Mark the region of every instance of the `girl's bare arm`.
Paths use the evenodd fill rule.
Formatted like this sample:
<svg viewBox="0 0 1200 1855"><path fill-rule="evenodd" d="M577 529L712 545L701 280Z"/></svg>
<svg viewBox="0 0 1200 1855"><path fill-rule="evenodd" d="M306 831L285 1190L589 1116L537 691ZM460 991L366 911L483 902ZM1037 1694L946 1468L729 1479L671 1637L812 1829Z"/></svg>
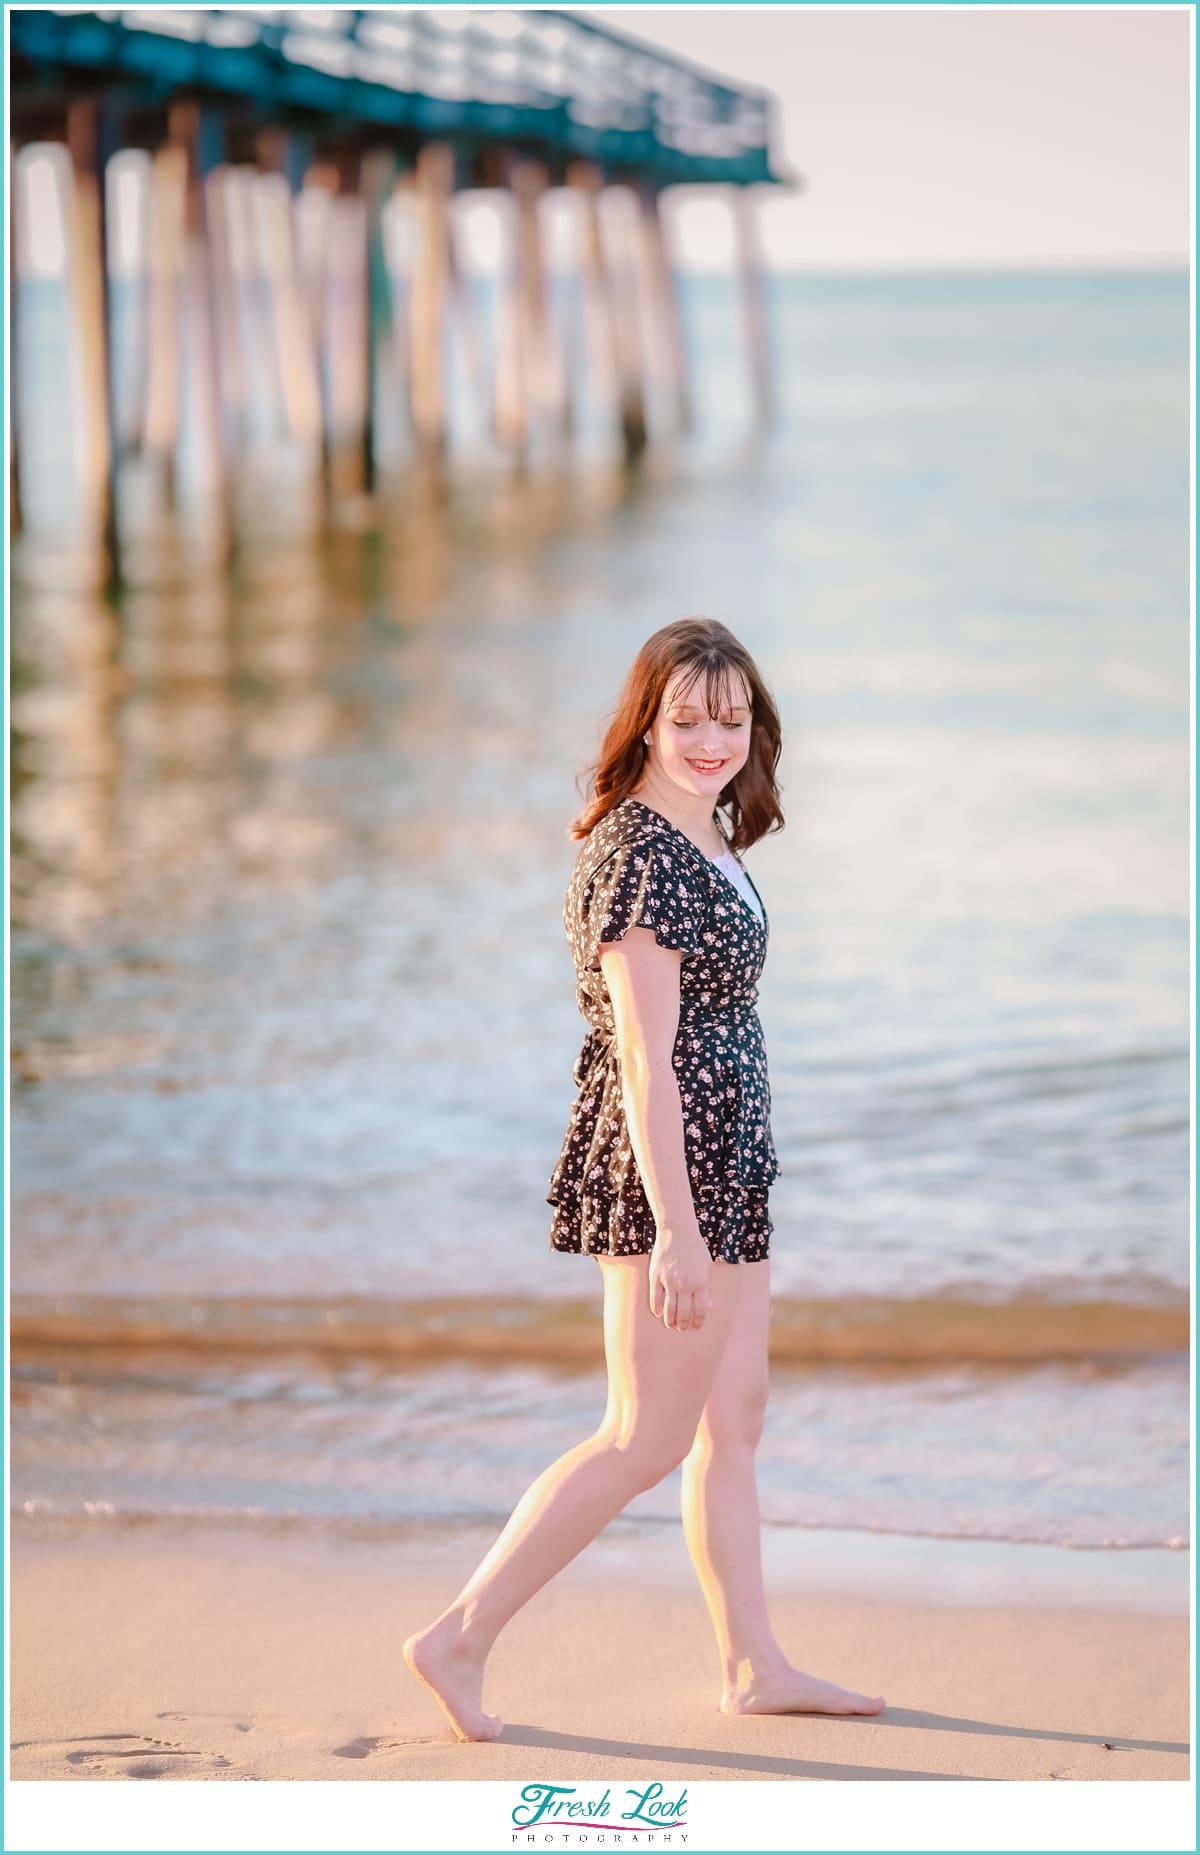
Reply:
<svg viewBox="0 0 1200 1855"><path fill-rule="evenodd" d="M668 1329L683 1332L701 1329L709 1311L712 1258L699 1228L687 1170L682 1105L672 1059L679 1021L681 951L660 946L652 929L637 924L619 941L600 944L601 966L613 1005L626 1120L633 1150L657 1226L648 1275L649 1307Z"/></svg>

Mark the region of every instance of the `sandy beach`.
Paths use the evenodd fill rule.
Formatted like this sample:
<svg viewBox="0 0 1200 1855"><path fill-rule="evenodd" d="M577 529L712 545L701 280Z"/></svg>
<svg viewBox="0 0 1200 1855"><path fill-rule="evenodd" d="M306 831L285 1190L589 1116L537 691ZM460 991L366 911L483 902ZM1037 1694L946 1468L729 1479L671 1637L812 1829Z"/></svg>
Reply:
<svg viewBox="0 0 1200 1855"><path fill-rule="evenodd" d="M718 1711L715 1654L700 1596L673 1542L636 1548L648 1567L639 1571L629 1545L603 1539L563 1571L503 1632L490 1663L483 1704L506 1720L497 1743L460 1745L431 1697L409 1677L398 1652L405 1634L446 1603L477 1559L478 1539L464 1533L451 1549L206 1524L120 1528L100 1523L62 1532L17 1521L12 1540L12 1775L14 1779L604 1779L618 1758L622 1774L661 1776L664 1764L693 1780L930 1778L1187 1780L1188 1770L1188 1624L1184 1615L1112 1607L915 1601L772 1585L772 1614L780 1639L799 1666L889 1698L881 1717L855 1720L802 1715L729 1719Z"/></svg>

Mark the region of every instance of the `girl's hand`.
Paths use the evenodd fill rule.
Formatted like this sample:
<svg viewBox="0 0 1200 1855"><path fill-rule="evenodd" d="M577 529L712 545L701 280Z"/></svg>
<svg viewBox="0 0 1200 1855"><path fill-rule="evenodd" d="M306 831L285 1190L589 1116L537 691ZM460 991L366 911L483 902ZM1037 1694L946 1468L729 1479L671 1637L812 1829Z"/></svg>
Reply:
<svg viewBox="0 0 1200 1855"><path fill-rule="evenodd" d="M677 1331L700 1330L711 1306L710 1287L713 1264L707 1245L697 1231L692 1236L666 1235L660 1232L652 1249L649 1271L650 1310L669 1329Z"/></svg>

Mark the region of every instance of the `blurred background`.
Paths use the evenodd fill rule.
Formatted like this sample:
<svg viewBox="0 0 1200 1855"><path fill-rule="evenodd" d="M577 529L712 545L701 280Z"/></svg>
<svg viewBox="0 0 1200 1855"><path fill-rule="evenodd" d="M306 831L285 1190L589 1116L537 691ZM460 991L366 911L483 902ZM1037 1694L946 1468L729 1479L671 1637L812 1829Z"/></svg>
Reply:
<svg viewBox="0 0 1200 1855"><path fill-rule="evenodd" d="M499 1526L533 1474L596 1425L604 1406L597 1269L548 1250L545 1189L565 1126L582 1026L560 914L583 768L643 637L689 612L722 618L752 649L783 711L786 832L750 853L772 926L760 1001L774 1088L773 1397L760 1459L763 1516L778 1551L803 1528L1125 1550L1188 1545L1189 1065L1189 28L1183 12L521 9L12 12L10 255L12 1505L29 1529L224 1515L242 1525L385 1531ZM612 1524L633 1542L675 1522L675 1475Z"/></svg>

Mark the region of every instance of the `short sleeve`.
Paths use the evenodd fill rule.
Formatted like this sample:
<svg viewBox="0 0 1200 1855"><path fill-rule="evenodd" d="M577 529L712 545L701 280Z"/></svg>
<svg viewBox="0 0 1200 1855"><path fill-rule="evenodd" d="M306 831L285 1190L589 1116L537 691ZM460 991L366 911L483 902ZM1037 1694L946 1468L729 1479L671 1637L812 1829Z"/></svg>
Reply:
<svg viewBox="0 0 1200 1855"><path fill-rule="evenodd" d="M638 839L620 846L594 874L587 911L589 967L597 968L599 944L622 939L633 925L652 929L660 945L682 951L685 956L699 952L703 902L694 876L681 856L668 846Z"/></svg>

